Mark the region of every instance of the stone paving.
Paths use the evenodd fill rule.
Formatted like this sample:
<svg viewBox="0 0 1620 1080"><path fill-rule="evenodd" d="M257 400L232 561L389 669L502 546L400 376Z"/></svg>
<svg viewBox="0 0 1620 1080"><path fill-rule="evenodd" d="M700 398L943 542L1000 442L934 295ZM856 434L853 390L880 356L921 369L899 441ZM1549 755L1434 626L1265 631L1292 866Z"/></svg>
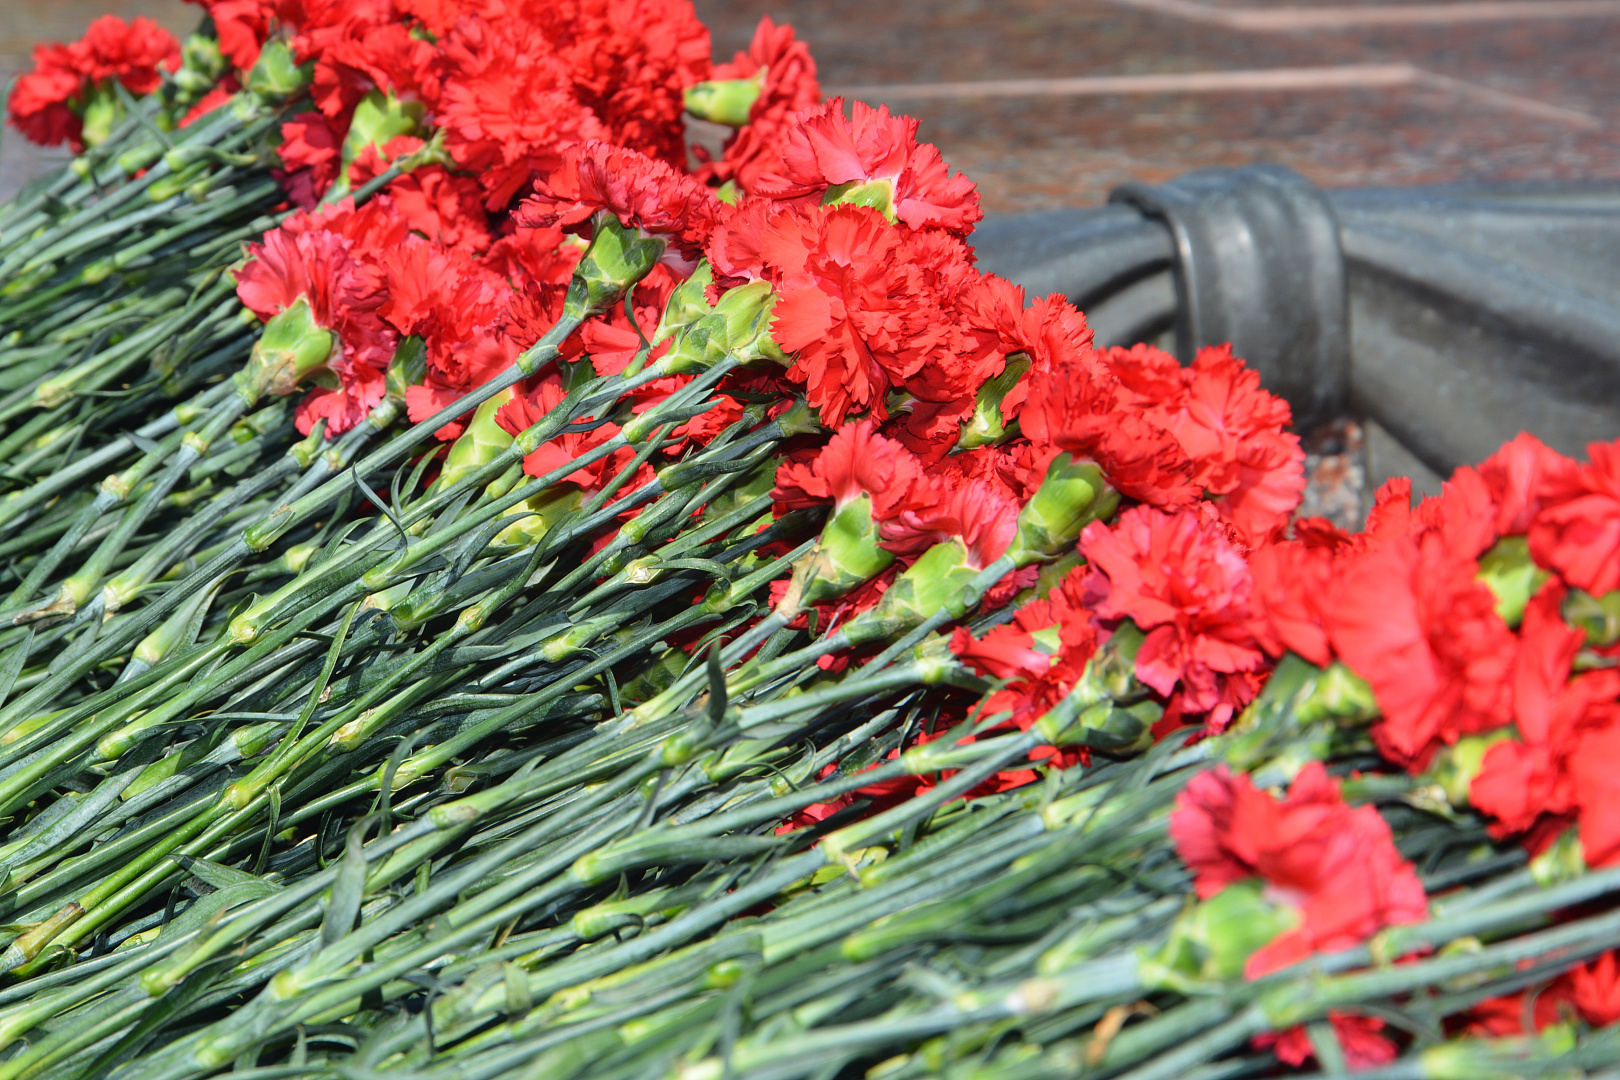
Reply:
<svg viewBox="0 0 1620 1080"><path fill-rule="evenodd" d="M794 23L816 52L827 87L878 87L864 97L916 115L950 162L976 178L991 210L1039 209L1098 202L1123 179L1159 180L1199 166L1278 160L1325 186L1620 177L1620 92L1620 3L1580 4L1593 16L1535 17L1537 7L1557 7L1558 0L1508 5L1531 17L1479 19L1480 3L1413 4L1406 0L1168 0L968 0L882 5L842 0L699 0L699 11L715 28L716 52L741 45L758 16L766 12ZM1253 70L1406 64L1435 79L1402 85L1266 92L1085 95L1057 93L918 99L903 89L917 84ZM1150 9L1161 6L1207 12L1305 12L1451 8L1461 19L1408 25L1362 25L1285 31L1241 29Z"/></svg>

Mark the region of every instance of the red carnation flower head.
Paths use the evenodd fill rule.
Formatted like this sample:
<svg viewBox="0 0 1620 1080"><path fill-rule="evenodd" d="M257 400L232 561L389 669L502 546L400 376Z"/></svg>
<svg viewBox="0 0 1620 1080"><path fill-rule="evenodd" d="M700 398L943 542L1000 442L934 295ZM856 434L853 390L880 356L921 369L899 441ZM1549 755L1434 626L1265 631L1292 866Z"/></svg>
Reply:
<svg viewBox="0 0 1620 1080"><path fill-rule="evenodd" d="M1500 535L1525 535L1540 512L1544 493L1557 498L1556 493L1567 490L1578 467L1578 463L1553 450L1529 433L1521 433L1479 464L1478 471L1491 495L1496 510L1495 531Z"/></svg>
<svg viewBox="0 0 1620 1080"><path fill-rule="evenodd" d="M1009 722L1025 731L1064 697L1082 675L1097 646L1097 634L1092 614L1084 602L1085 569L1077 568L1069 572L1045 598L1032 600L1017 610L1011 623L992 628L978 640L964 627L957 628L951 639L952 652L983 676L1006 681L1007 685L993 694L985 705L985 715L1010 712Z"/></svg>
<svg viewBox="0 0 1620 1080"><path fill-rule="evenodd" d="M1259 878L1265 900L1296 913L1298 923L1249 956L1243 971L1252 979L1318 954L1344 950L1366 940L1386 926L1421 921L1427 914L1427 899L1415 869L1398 854L1388 825L1372 806L1350 807L1320 762L1311 762L1296 776L1284 800L1256 789L1248 774L1232 774L1224 765L1194 777L1178 797L1169 830L1182 859L1194 873L1194 887L1200 899L1208 900L1235 883Z"/></svg>
<svg viewBox="0 0 1620 1080"><path fill-rule="evenodd" d="M1281 532L1305 490L1304 453L1297 436L1282 430L1292 421L1288 402L1261 388L1259 376L1224 346L1201 348L1190 367L1178 373L1184 389L1147 406L1149 417L1174 435L1193 466L1191 482L1204 491L1250 545Z"/></svg>
<svg viewBox="0 0 1620 1080"><path fill-rule="evenodd" d="M1220 731L1257 690L1251 675L1265 666L1265 656L1249 627L1252 580L1243 550L1214 515L1187 508L1170 515L1149 507L1134 507L1121 515L1116 523L1092 522L1081 536L1080 549L1096 570L1090 581L1094 608L1103 619L1129 619L1146 634L1135 661L1135 673L1142 682L1164 696L1180 690L1175 703L1181 713L1208 713L1210 729Z"/></svg>
<svg viewBox="0 0 1620 1080"><path fill-rule="evenodd" d="M260 51L269 34L272 22L277 15L275 0L187 0L205 8L213 22L221 51L237 71L246 72L252 68L258 59Z"/></svg>
<svg viewBox="0 0 1620 1080"><path fill-rule="evenodd" d="M999 419L1002 429L1020 419L1036 379L1064 372L1079 373L1082 380L1111 386L1113 380L1101 369L1092 353L1093 333L1083 314L1060 294L1048 294L1025 308L1023 290L994 275L985 275L965 294L963 306L971 309L970 321L993 331L999 337L1000 351L1007 356L1022 354L1021 371L1015 370L1016 381L1005 387L994 406L999 416L986 418L992 421ZM1099 394L1111 404L1112 397L1101 384L1081 388L1083 396ZM1080 409L1098 406L1096 399L1080 402ZM987 403L985 391L979 391L980 407Z"/></svg>
<svg viewBox="0 0 1620 1080"><path fill-rule="evenodd" d="M458 16L467 5L458 0L392 0L394 9L402 15L414 18L430 33L436 37L442 37L449 32Z"/></svg>
<svg viewBox="0 0 1620 1080"><path fill-rule="evenodd" d="M121 109L111 90L111 81L117 79L132 95L141 96L156 90L162 83L161 66L174 71L180 63L180 47L173 35L148 17L139 16L129 23L111 14L94 19L81 39L68 45L44 43L33 48L34 69L18 78L8 101L9 121L31 141L43 146L69 142L76 152L106 136Z"/></svg>
<svg viewBox="0 0 1620 1080"><path fill-rule="evenodd" d="M1492 833L1500 838L1520 834L1526 847L1537 853L1572 823L1578 823L1583 855L1589 865L1606 866L1620 859L1620 815L1613 812L1612 771L1620 761L1620 670L1606 668L1574 674L1574 665L1586 635L1564 623L1561 609L1569 591L1556 580L1548 582L1526 605L1513 674L1513 701L1516 735L1491 743L1467 791L1470 804L1493 819Z"/></svg>
<svg viewBox="0 0 1620 1080"><path fill-rule="evenodd" d="M1594 1027L1606 1027L1620 1020L1620 965L1614 950L1602 954L1592 961L1574 969L1570 976L1573 1001L1576 1008L1587 1022Z"/></svg>
<svg viewBox="0 0 1620 1080"><path fill-rule="evenodd" d="M1327 667L1334 659L1325 623L1325 611L1334 578L1337 546L1309 543L1298 540L1278 540L1262 544L1250 557L1249 566L1254 585L1251 595L1251 631L1268 654L1275 659L1290 651L1320 667Z"/></svg>
<svg viewBox="0 0 1620 1080"><path fill-rule="evenodd" d="M666 238L672 249L667 258L684 257L686 269L699 258L717 223L720 204L703 184L663 162L601 140L592 140L562 152L560 164L536 185L536 192L519 206L515 215L518 224L533 227L581 225L599 211L608 211L625 226L646 235Z"/></svg>
<svg viewBox="0 0 1620 1080"><path fill-rule="evenodd" d="M1382 1019L1330 1010L1328 1014L1334 1037L1340 1048L1346 1068L1353 1072L1367 1070L1393 1062L1399 1056L1399 1046L1382 1033L1386 1026ZM1315 1049L1305 1026L1297 1026L1286 1031L1256 1036L1250 1043L1258 1049L1271 1048L1280 1062L1297 1068L1314 1059Z"/></svg>
<svg viewBox="0 0 1620 1080"><path fill-rule="evenodd" d="M941 247L915 248L875 211L865 207L774 206L752 200L726 214L708 249L719 276L768 279L776 291L772 337L785 352L796 354L786 377L806 386L807 399L826 426L839 426L850 412L868 411L879 421L888 419L887 394L912 379L927 380L929 364L949 364L955 360L946 348L952 325L939 292L953 280L952 266Z"/></svg>
<svg viewBox="0 0 1620 1080"><path fill-rule="evenodd" d="M435 108L435 122L444 135L445 149L462 169L480 178L490 210L501 209L538 174L550 173L559 166L563 147L608 134L598 117L575 96L572 73L541 26L524 18L490 17L469 13L457 20L451 32L441 40L439 56L440 98Z"/></svg>
<svg viewBox="0 0 1620 1080"><path fill-rule="evenodd" d="M809 464L789 462L778 467L773 498L779 512L833 502L835 515L863 494L871 497L873 519L880 522L891 519L905 502L921 475L916 458L900 444L877 433L872 419L867 418L844 425Z"/></svg>
<svg viewBox="0 0 1620 1080"><path fill-rule="evenodd" d="M271 391L288 394L305 375L329 372L337 383L314 390L299 407L295 422L306 435L321 416L327 418L329 437L357 425L384 396L384 376L400 334L381 317L383 272L376 254L406 240L405 228L385 196L356 211L351 199L326 207L316 214L297 213L257 244L248 245L249 260L236 272L238 296L249 309L268 321L306 308L313 328L330 335L330 352L319 347L318 335L308 334L294 350L304 349L294 371L272 379ZM268 329L261 344L273 338Z"/></svg>
<svg viewBox="0 0 1620 1080"><path fill-rule="evenodd" d="M936 544L958 537L967 549L967 568L981 570L1000 557L1008 548L1017 530L1018 505L992 483L969 478L959 482L931 475L914 485L904 505L881 526L882 546L904 560L916 558Z"/></svg>
<svg viewBox="0 0 1620 1080"><path fill-rule="evenodd" d="M716 66L711 77L717 82L745 79L755 83L755 94L744 124L726 140L720 161L705 162L697 174L705 181L733 182L744 191L752 191L761 175L776 168L781 159L782 145L798 113L821 102L815 62L805 42L796 40L792 26L775 24L768 15L761 18L747 52L738 52L730 63Z"/></svg>
<svg viewBox="0 0 1620 1080"><path fill-rule="evenodd" d="M408 389L406 399L412 422L423 421L505 370L524 345L513 337L509 323L516 300L513 290L498 274L479 264L467 250L450 248L412 236L383 255L380 262L386 274L387 298L380 312L398 331L422 336L427 344L425 381ZM462 419L441 426L437 437L450 440L462 432Z"/></svg>
<svg viewBox="0 0 1620 1080"><path fill-rule="evenodd" d="M1588 446L1589 463L1565 470L1555 465L1538 485L1541 508L1529 529L1529 548L1538 564L1558 572L1568 583L1598 596L1620 588L1620 441L1609 443L1594 443Z"/></svg>
<svg viewBox="0 0 1620 1080"><path fill-rule="evenodd" d="M1497 611L1495 594L1476 578L1478 563L1448 545L1438 532L1420 536L1394 536L1344 558L1327 612L1327 629L1335 653L1371 686L1384 716L1373 731L1387 756L1415 770L1423 769L1434 750L1465 735L1489 731L1511 722L1513 710L1512 678L1517 642Z"/></svg>
<svg viewBox="0 0 1620 1080"><path fill-rule="evenodd" d="M602 122L608 141L677 166L685 165L686 154L682 113L684 89L709 77L711 48L708 30L696 15L689 0L574 0L566 5L544 0L526 6L526 15L551 22L554 46L568 67L575 95Z"/></svg>
<svg viewBox="0 0 1620 1080"><path fill-rule="evenodd" d="M315 61L310 94L320 111L346 129L360 102L375 91L396 102L414 103L417 116L422 104L437 100L439 75L434 63L438 52L431 43L412 33L411 28L390 17L386 5L368 9L360 5L329 31L324 31L319 49L311 54Z"/></svg>
<svg viewBox="0 0 1620 1080"><path fill-rule="evenodd" d="M780 172L761 176L751 190L774 199L804 199L827 202L850 201L879 207L890 221L897 220L912 229L939 228L966 237L982 215L975 186L962 174L951 175L936 146L916 142L917 121L911 117L892 117L885 105L875 109L858 100L852 104L853 117L845 117L843 98L835 98L818 108L801 112L782 143Z"/></svg>
<svg viewBox="0 0 1620 1080"><path fill-rule="evenodd" d="M282 142L276 151L285 169L274 174L291 201L307 211L312 211L318 206L319 200L337 178L341 167L343 135L331 120L317 110L297 114L282 123L280 131Z"/></svg>
<svg viewBox="0 0 1620 1080"><path fill-rule="evenodd" d="M1175 436L1143 403L1179 399L1182 386L1177 373L1149 390L1159 392L1156 398L1120 376L1120 371L1131 373L1133 369L1120 361L1131 358L1145 346L1132 349L1056 355L1049 370L1034 370L1029 377L1026 403L1018 414L1022 430L1034 443L1068 451L1076 457L1096 461L1112 485L1125 496L1169 511L1196 503L1202 491L1192 480L1194 465ZM1178 374L1180 370L1172 358L1167 358Z"/></svg>

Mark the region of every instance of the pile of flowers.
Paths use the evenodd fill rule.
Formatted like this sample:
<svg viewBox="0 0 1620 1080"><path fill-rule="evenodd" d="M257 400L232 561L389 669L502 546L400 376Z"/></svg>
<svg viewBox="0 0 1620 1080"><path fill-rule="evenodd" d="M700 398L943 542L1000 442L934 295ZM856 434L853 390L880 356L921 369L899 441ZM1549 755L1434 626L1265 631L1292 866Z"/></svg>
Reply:
<svg viewBox="0 0 1620 1080"><path fill-rule="evenodd" d="M0 612L0 867L6 874L0 1075L190 1079L232 1069L249 1075L880 1076L1232 1075L1290 1067L1427 1076L1603 1068L1620 1061L1620 797L1620 442L1572 461L1525 434L1415 507L1405 482L1386 484L1362 533L1296 516L1306 479L1289 407L1225 346L1181 362L1153 346L1103 347L1064 296L1034 297L974 264L978 193L902 115L821 96L808 48L766 18L746 52L720 64L686 0L207 0L204 28L182 44L146 21L98 20L80 43L42 46L10 99L11 122L36 141L71 143L76 162L0 212L0 327L10 328L0 443L11 457L0 517L10 591ZM687 115L733 128L718 159L686 144Z"/></svg>

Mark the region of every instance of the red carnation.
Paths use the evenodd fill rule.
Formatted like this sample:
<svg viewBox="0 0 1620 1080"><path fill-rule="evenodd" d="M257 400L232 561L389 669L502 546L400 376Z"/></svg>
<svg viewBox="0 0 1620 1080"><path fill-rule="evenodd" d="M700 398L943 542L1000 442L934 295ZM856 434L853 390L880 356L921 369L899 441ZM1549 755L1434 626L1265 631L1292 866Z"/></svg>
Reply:
<svg viewBox="0 0 1620 1080"><path fill-rule="evenodd" d="M325 208L316 214L296 214L248 249L249 259L236 273L239 299L265 320L304 298L316 323L334 333L338 347L326 366L339 377L339 389L314 389L299 406L295 420L300 431L307 434L321 416L328 420L328 436L353 428L383 398L385 373L399 336L378 314L383 302L383 273L375 255L405 240L405 227L386 198L379 198L356 211L351 199Z"/></svg>
<svg viewBox="0 0 1620 1080"><path fill-rule="evenodd" d="M1207 900L1232 883L1255 877L1262 879L1267 900L1296 910L1301 922L1249 956L1244 973L1253 979L1316 954L1350 948L1390 925L1415 922L1427 917L1426 896L1415 870L1397 852L1389 826L1372 806L1350 807L1320 762L1311 762L1301 770L1282 801L1256 789L1248 774L1233 775L1224 765L1194 777L1179 797L1170 819L1170 833L1184 862L1192 869L1197 896Z"/></svg>
<svg viewBox="0 0 1620 1080"><path fill-rule="evenodd" d="M1441 535L1396 537L1346 559L1326 617L1334 652L1373 687L1384 718L1373 731L1389 757L1411 768L1421 770L1434 750L1463 736L1499 728L1512 720L1512 673L1517 642L1496 611L1496 600L1488 587L1474 579L1478 564L1448 547Z"/></svg>
<svg viewBox="0 0 1620 1080"><path fill-rule="evenodd" d="M1399 1047L1382 1033L1386 1025L1382 1019L1330 1010L1328 1017L1348 1070L1360 1071L1388 1064L1397 1058ZM1297 1068L1314 1058L1315 1051L1305 1027L1298 1026L1286 1031L1259 1036L1251 1044L1260 1049L1270 1047L1281 1062Z"/></svg>
<svg viewBox="0 0 1620 1080"><path fill-rule="evenodd" d="M1173 434L1193 466L1191 482L1213 498L1223 517L1234 525L1251 545L1282 531L1305 489L1304 453L1296 436L1283 430L1292 420L1287 402L1261 388L1259 376L1224 346L1201 348L1189 368L1179 372L1180 391L1146 403L1149 420Z"/></svg>
<svg viewBox="0 0 1620 1080"><path fill-rule="evenodd" d="M399 100L431 102L439 98L438 75L434 64L437 52L433 45L412 33L411 28L390 18L386 7L358 11L323 35L321 47L314 55L315 62L310 95L322 113L339 121L346 128L357 104L375 89Z"/></svg>
<svg viewBox="0 0 1620 1080"><path fill-rule="evenodd" d="M704 164L698 176L723 182L733 180L743 191L752 191L761 174L774 168L781 159L781 147L796 114L820 102L821 96L814 61L806 44L796 40L792 26L777 26L768 15L762 17L747 52L738 52L729 64L716 65L711 77L716 80L761 78L760 91L751 108L747 123L726 140L721 160Z"/></svg>
<svg viewBox="0 0 1620 1080"><path fill-rule="evenodd" d="M1097 637L1092 615L1083 602L1085 570L1077 568L1064 577L1045 599L1034 599L1017 610L1011 623L991 628L982 639L975 639L965 627L958 627L951 639L952 652L982 675L1007 682L986 702L985 715L1010 712L1009 722L1024 731L1062 699L1078 680L1096 649Z"/></svg>
<svg viewBox="0 0 1620 1080"><path fill-rule="evenodd" d="M1017 530L1018 505L991 484L977 480L955 482L930 475L914 486L898 512L881 526L881 546L904 559L918 557L935 544L959 537L968 550L967 566L981 570L1001 556L1009 546Z"/></svg>
<svg viewBox="0 0 1620 1080"><path fill-rule="evenodd" d="M314 210L321 195L329 189L340 171L343 136L327 117L316 110L297 114L281 124L282 143L276 150L287 172L275 174L292 201L306 210Z"/></svg>
<svg viewBox="0 0 1620 1080"><path fill-rule="evenodd" d="M17 78L8 102L9 121L31 142L47 146L70 142L75 152L84 149L82 111L90 94L115 79L136 96L149 94L162 84L160 65L174 71L180 60L179 45L173 35L149 18L141 16L128 23L115 16L105 14L92 22L81 39L68 45L41 43L33 49L34 69Z"/></svg>
<svg viewBox="0 0 1620 1080"><path fill-rule="evenodd" d="M1563 473L1555 469L1539 486L1542 507L1529 531L1530 550L1538 563L1559 572L1568 583L1599 596L1620 587L1620 443L1592 443L1588 448L1590 462Z"/></svg>
<svg viewBox="0 0 1620 1080"><path fill-rule="evenodd" d="M953 324L944 309L950 297L941 293L962 283L961 268L972 274L959 248L917 247L872 209L857 206L791 207L752 201L728 213L709 244L709 255L721 275L771 280L777 292L772 336L784 350L797 354L787 377L807 386L807 398L827 426L840 425L849 412L869 410L876 420L888 419L888 390L917 378L920 390L937 373L939 382L951 382L948 373L924 371L931 365L954 366L959 359L945 347L954 339Z"/></svg>
<svg viewBox="0 0 1620 1080"><path fill-rule="evenodd" d="M1612 770L1620 760L1620 745L1612 733L1620 729L1620 672L1607 668L1570 677L1585 634L1563 623L1560 607L1568 591L1551 581L1526 606L1513 676L1514 713L1518 736L1491 745L1469 789L1469 803L1493 819L1492 832L1499 837L1523 833L1525 845L1537 851L1574 819L1579 819L1585 857L1591 865L1606 865L1620 855L1620 817L1612 814Z"/></svg>
<svg viewBox="0 0 1620 1080"><path fill-rule="evenodd" d="M543 419L564 400L567 393L562 377L553 369L548 369L525 393L515 394L495 415L500 427L514 436ZM589 431L564 433L549 441L524 459L523 471L530 476L543 476L567 464L577 457L609 441L621 431L619 425L608 423ZM568 474L562 481L577 484L586 489L596 488L612 477L634 458L634 448L623 447L607 456ZM632 480L626 491L639 487L651 478L651 468L643 465L640 476Z"/></svg>
<svg viewBox="0 0 1620 1080"><path fill-rule="evenodd" d="M519 224L532 227L579 225L601 209L612 213L624 225L650 235L665 236L673 246L690 260L698 258L716 223L720 205L704 185L660 161L601 140L593 140L562 152L560 164L536 185L536 193L521 204L514 216Z"/></svg>
<svg viewBox="0 0 1620 1080"><path fill-rule="evenodd" d="M1620 965L1614 950L1604 953L1589 963L1575 968L1570 977L1573 1002L1584 1019L1594 1027L1606 1027L1620 1020Z"/></svg>
<svg viewBox="0 0 1620 1080"><path fill-rule="evenodd" d="M523 347L509 333L508 318L514 299L512 289L495 274L477 264L465 250L451 249L413 236L383 254L380 261L387 278L387 299L380 312L400 333L420 335L426 342L427 377L422 384L408 388L406 398L409 417L419 423L504 371ZM460 421L445 424L437 433L441 439L455 438L462 432Z"/></svg>
<svg viewBox="0 0 1620 1080"><path fill-rule="evenodd" d="M1170 695L1179 685L1181 710L1188 713L1210 712L1209 727L1219 732L1256 689L1246 675L1262 669L1266 659L1248 626L1252 580L1242 551L1218 525L1192 509L1166 514L1148 507L1135 507L1123 513L1114 525L1093 521L1081 536L1080 548L1095 569L1090 585L1098 615L1106 619L1130 618L1146 635L1136 658L1136 677L1161 694Z"/></svg>
<svg viewBox="0 0 1620 1080"><path fill-rule="evenodd" d="M1495 531L1501 535L1524 535L1541 510L1543 492L1563 490L1573 479L1578 463L1550 449L1533 435L1522 433L1505 444L1478 466L1478 471L1491 494L1496 510Z"/></svg>
<svg viewBox="0 0 1620 1080"><path fill-rule="evenodd" d="M893 215L912 229L938 227L965 237L982 215L975 187L963 174L952 176L935 145L916 142L917 119L891 116L885 105L875 109L858 100L852 104L853 118L845 117L843 98L834 98L821 107L801 113L783 141L780 171L760 176L752 190L769 198L820 200L828 188L848 184L879 183L889 185Z"/></svg>
<svg viewBox="0 0 1620 1080"><path fill-rule="evenodd" d="M272 20L276 14L276 0L187 0L204 6L213 22L221 51L237 71L246 72L254 66L269 32Z"/></svg>
<svg viewBox="0 0 1620 1080"><path fill-rule="evenodd" d="M1323 668L1333 660L1324 618L1325 607L1335 572L1334 548L1294 540L1265 543L1252 554L1249 564L1254 586L1251 596L1251 630L1267 653L1276 659L1290 651Z"/></svg>
<svg viewBox="0 0 1620 1080"><path fill-rule="evenodd" d="M594 113L606 129L605 137L614 144L675 165L684 165L686 154L682 117L684 89L710 77L710 43L708 29L699 21L688 0L573 0L565 5L546 1L527 9L562 24L561 14L567 13L567 22L551 32L561 56L569 68L575 96Z"/></svg>
<svg viewBox="0 0 1620 1080"><path fill-rule="evenodd" d="M779 512L833 502L835 514L864 493L872 498L872 519L883 522L895 515L921 476L915 457L901 445L876 433L872 420L863 419L840 428L810 464L785 463L778 468L772 497Z"/></svg>
<svg viewBox="0 0 1620 1080"><path fill-rule="evenodd" d="M555 53L555 47L543 28L524 18L462 16L440 44L441 92L434 116L447 150L461 168L479 177L490 209L502 209L537 174L549 173L559 165L563 147L607 134L601 122L574 94L571 70Z"/></svg>

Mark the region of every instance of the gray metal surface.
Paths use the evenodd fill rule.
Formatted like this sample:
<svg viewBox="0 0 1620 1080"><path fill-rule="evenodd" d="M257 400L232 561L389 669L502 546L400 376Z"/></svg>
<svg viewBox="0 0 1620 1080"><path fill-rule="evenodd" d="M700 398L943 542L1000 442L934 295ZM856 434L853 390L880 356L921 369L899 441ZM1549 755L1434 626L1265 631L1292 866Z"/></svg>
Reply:
<svg viewBox="0 0 1620 1080"><path fill-rule="evenodd" d="M1127 185L1104 207L987 219L974 237L980 266L1021 284L1033 295L1062 291L1086 311L1101 345L1159 340L1186 360L1198 346L1229 341L1293 407L1302 428L1347 408L1382 425L1414 457L1441 475L1486 455L1523 429L1578 457L1590 441L1620 438L1620 183L1320 191L1280 166L1258 166L1239 170L1202 170L1160 186Z"/></svg>

